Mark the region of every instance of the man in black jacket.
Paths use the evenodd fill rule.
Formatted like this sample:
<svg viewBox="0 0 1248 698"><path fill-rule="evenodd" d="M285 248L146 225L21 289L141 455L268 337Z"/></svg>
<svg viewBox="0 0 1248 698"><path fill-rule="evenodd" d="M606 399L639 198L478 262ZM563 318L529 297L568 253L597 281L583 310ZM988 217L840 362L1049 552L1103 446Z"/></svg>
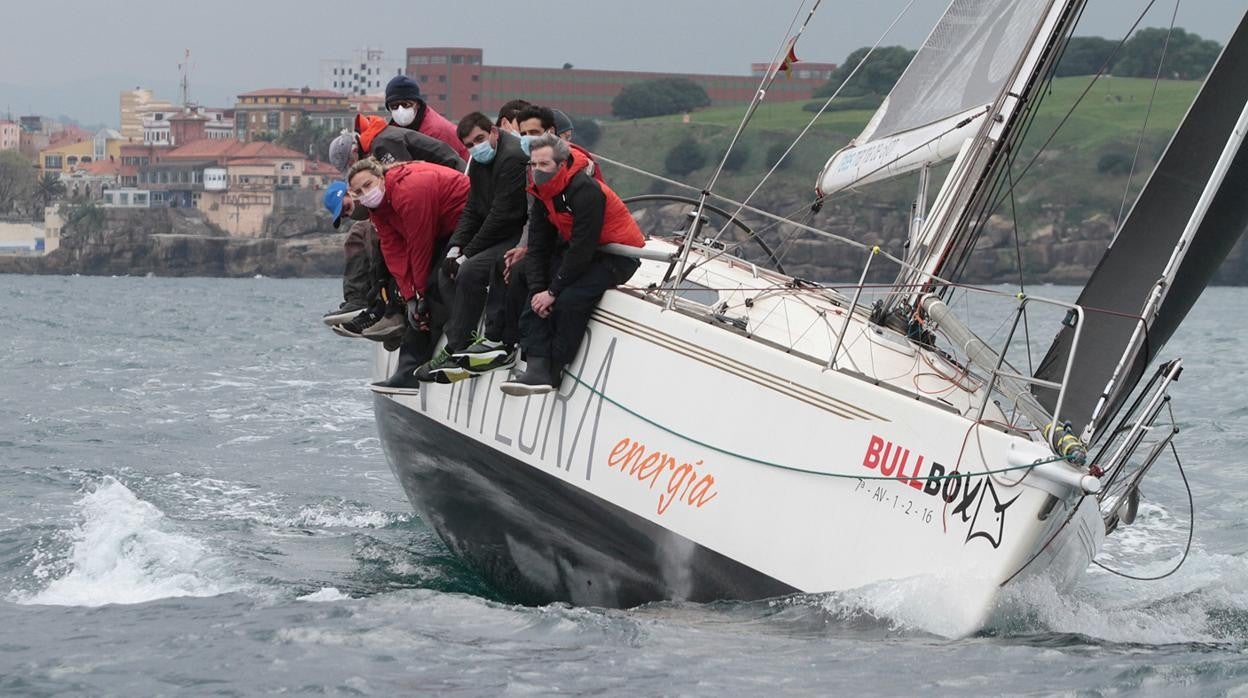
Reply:
<svg viewBox="0 0 1248 698"><path fill-rule="evenodd" d="M515 361L514 348L501 342L505 318L504 293L487 293L491 285L500 290L503 285L501 260L504 253L516 245L526 222L527 158L517 137L500 129L483 113L475 112L464 117L457 126L457 135L469 150L471 160L468 171L471 189L437 278L444 298L452 298L450 318L446 326L447 347L416 372L418 380L448 382L511 366ZM484 309L486 317L483 335L474 339L473 334Z"/></svg>
<svg viewBox="0 0 1248 698"><path fill-rule="evenodd" d="M372 156L383 164L411 161L431 162L463 171L465 163L450 146L432 137L411 129L388 124L385 119L376 116L356 115L353 131L344 130L330 145L329 154L330 163L345 174L346 170L361 157Z"/></svg>

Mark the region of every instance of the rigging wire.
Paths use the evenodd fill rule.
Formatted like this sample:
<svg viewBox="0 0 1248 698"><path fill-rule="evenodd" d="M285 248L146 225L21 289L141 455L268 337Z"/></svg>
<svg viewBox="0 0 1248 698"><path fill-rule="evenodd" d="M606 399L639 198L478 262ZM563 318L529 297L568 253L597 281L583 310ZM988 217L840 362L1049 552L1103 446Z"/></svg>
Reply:
<svg viewBox="0 0 1248 698"><path fill-rule="evenodd" d="M1061 131L1095 84L1105 73L1129 38L1135 31L1157 0L1150 0L1120 41L1110 53L1092 79L1052 131L1015 180L1008 192L1013 191L1019 181L1025 177L1052 143L1057 134ZM989 211L989 216L995 213L1004 202L1004 192Z"/></svg>
<svg viewBox="0 0 1248 698"><path fill-rule="evenodd" d="M854 77L880 45L888 36L895 27L909 12L917 0L910 0L897 15L846 78L829 97L804 128L786 149L754 188L741 203L740 208L734 213L734 217L740 213L758 192L769 178L777 171L780 165L796 146L799 141L809 132L832 103L840 94L842 90Z"/></svg>
<svg viewBox="0 0 1248 698"><path fill-rule="evenodd" d="M1150 98L1137 141L1130 169L1127 176L1118 216L1116 220L1119 231L1123 223L1127 202L1131 189L1131 183L1134 177L1140 154L1157 95L1170 41L1175 27L1181 0L1175 0L1174 8L1167 33L1163 43Z"/></svg>
<svg viewBox="0 0 1248 698"><path fill-rule="evenodd" d="M787 53L801 36L809 22L813 17L822 0L815 0L802 24L794 36L792 30L807 0L802 0L799 5L781 43L774 54L767 70L764 74L755 93L726 149L724 154L710 180L703 191L708 192L712 190L720 177L730 155L745 128L751 120L759 105L765 98L766 92L778 75L780 67L787 58ZM779 58L783 52L786 58Z"/></svg>
<svg viewBox="0 0 1248 698"><path fill-rule="evenodd" d="M1015 244L1019 278L1019 290L1020 296L1025 296L1024 276L1020 237L1018 225L1018 216L1014 194L1011 188L1010 196L1011 214L1014 240ZM1022 319L1029 375L1034 375L1035 369L1032 353L1028 311L1025 305L1022 309ZM1007 162L1006 172L1011 184L1013 183L1012 169ZM1003 351L1009 351L1007 346Z"/></svg>

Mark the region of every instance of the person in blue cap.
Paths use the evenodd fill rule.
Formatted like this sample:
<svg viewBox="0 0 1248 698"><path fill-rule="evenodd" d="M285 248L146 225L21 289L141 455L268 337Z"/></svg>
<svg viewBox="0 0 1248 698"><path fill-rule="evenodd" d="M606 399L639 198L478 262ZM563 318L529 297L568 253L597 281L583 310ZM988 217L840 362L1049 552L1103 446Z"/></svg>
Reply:
<svg viewBox="0 0 1248 698"><path fill-rule="evenodd" d="M403 326L401 315L395 328L379 327L389 302L387 284L389 276L380 253L376 230L370 220L353 220L350 215L357 209L345 181L337 180L330 184L323 196L323 204L332 217L334 227L338 228L345 218L352 221L344 245L346 268L343 278L343 303L338 311L332 311L324 316L324 322L339 334L352 337L363 337L396 345L402 336Z"/></svg>

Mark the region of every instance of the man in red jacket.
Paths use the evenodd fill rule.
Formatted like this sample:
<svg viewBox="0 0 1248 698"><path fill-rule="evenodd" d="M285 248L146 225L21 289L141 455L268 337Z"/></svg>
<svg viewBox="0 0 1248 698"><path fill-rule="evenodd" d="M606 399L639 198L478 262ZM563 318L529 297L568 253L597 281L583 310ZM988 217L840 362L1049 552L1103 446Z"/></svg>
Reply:
<svg viewBox="0 0 1248 698"><path fill-rule="evenodd" d="M433 262L444 258L446 242L453 232L467 200L470 186L466 175L446 167L424 162L403 163L386 168L371 157L352 165L348 179L351 195L355 202L369 209L369 217L376 229L384 259L407 305L408 327L401 346L398 368L388 380L375 385L395 392L416 392L419 384L414 375L416 368L430 359L445 319L445 309L430 278Z"/></svg>
<svg viewBox="0 0 1248 698"><path fill-rule="evenodd" d="M499 386L510 395L527 395L551 392L560 386L563 368L576 356L591 314L606 290L629 280L640 264L637 259L601 252L599 246L610 242L636 247L644 247L644 237L624 202L608 187L588 174L589 160L553 134L544 134L530 141L531 192L535 198L529 214L529 251L525 258L525 276L532 296L520 319L521 344L527 361L525 373Z"/></svg>

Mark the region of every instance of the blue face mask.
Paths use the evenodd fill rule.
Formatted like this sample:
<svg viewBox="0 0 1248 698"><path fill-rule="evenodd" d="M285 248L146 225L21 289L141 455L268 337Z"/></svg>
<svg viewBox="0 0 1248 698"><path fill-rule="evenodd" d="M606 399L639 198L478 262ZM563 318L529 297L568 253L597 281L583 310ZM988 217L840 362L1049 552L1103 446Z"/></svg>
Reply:
<svg viewBox="0 0 1248 698"><path fill-rule="evenodd" d="M531 135L520 135L520 144L523 152L526 156L530 155L531 142L535 137Z"/></svg>
<svg viewBox="0 0 1248 698"><path fill-rule="evenodd" d="M495 158L496 149L488 140L486 140L473 146L469 151L472 159L481 164L489 164Z"/></svg>

